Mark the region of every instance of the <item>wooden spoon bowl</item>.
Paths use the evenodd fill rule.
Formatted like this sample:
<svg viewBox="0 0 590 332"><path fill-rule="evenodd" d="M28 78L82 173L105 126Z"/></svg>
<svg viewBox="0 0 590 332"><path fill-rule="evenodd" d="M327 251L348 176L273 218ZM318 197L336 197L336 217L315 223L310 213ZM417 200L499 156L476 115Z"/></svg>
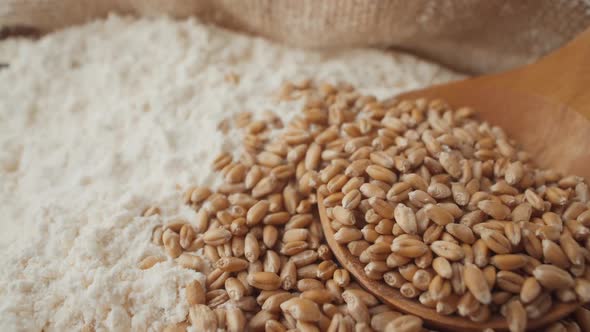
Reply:
<svg viewBox="0 0 590 332"><path fill-rule="evenodd" d="M469 106L475 109L479 118L501 127L527 151L531 154L537 165L544 168L552 168L566 174L576 174L590 181L590 28L566 46L533 64L504 73L479 77L404 93L398 97L407 99L428 98L442 98L454 107ZM497 316L484 323L476 323L460 316L444 316L414 300L403 297L399 291L380 281L375 281L366 277L361 262L345 248L337 243L323 204L323 197L318 195L319 214L327 242L340 264L356 278L359 284L383 301L404 312L421 317L429 327L447 331L480 331L484 329L508 330L504 317ZM537 320L529 320L527 329L534 330L565 317L579 307L579 303L555 304L547 314Z"/></svg>
<svg viewBox="0 0 590 332"><path fill-rule="evenodd" d="M361 286L384 302L392 306L402 312L420 317L425 321L427 326L443 331L481 331L488 327L498 331L507 331L507 325L504 317L496 316L484 323L477 323L459 316L447 316L439 314L434 309L426 307L416 300L406 298L396 289L389 286L383 282L370 279L364 274L364 266L357 257L351 254L348 249L336 242L334 238L334 233L322 202L324 197L318 193L318 207L323 231L327 242L334 255L341 265L352 274ZM534 330L565 317L578 308L579 304L562 304L554 305L550 312L542 317L528 322L527 329Z"/></svg>

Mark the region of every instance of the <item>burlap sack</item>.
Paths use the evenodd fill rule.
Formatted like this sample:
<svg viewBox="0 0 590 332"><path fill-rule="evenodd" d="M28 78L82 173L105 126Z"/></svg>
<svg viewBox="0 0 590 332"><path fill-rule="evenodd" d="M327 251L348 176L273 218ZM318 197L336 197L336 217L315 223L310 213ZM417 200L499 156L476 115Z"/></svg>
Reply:
<svg viewBox="0 0 590 332"><path fill-rule="evenodd" d="M223 26L263 36L292 45L317 48L349 47L354 46L393 47L407 50L464 71L480 73L506 69L529 62L561 45L590 24L590 2L582 0L329 0L80 0L0 0L0 27L32 27L44 32L82 22L105 15L111 11L144 15L166 13L176 17L195 15Z"/></svg>

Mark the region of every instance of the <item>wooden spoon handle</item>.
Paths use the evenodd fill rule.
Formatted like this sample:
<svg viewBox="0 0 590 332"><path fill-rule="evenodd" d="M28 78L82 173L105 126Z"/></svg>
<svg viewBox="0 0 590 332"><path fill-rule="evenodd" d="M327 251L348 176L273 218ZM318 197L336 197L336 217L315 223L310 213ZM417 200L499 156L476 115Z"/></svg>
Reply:
<svg viewBox="0 0 590 332"><path fill-rule="evenodd" d="M590 27L580 34L568 44L533 64L516 69L509 73L494 75L488 78L491 84L495 78L502 79L502 84L516 90L534 94L567 106L572 109L590 119ZM505 75L509 75L513 79L508 81Z"/></svg>

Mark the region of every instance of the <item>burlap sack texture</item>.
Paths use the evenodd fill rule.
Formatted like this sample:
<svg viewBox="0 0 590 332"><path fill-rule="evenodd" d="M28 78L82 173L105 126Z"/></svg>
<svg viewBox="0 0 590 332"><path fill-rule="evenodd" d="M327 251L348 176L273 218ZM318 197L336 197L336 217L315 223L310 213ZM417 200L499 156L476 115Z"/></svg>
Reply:
<svg viewBox="0 0 590 332"><path fill-rule="evenodd" d="M128 14L149 15L166 13L175 17L197 16L225 27L263 36L292 45L315 48L357 47L362 46L403 49L466 72L479 73L502 70L527 63L565 43L590 24L590 2L585 0L336 0L47 0L0 0L0 27L30 27L46 32L106 15L111 11Z"/></svg>

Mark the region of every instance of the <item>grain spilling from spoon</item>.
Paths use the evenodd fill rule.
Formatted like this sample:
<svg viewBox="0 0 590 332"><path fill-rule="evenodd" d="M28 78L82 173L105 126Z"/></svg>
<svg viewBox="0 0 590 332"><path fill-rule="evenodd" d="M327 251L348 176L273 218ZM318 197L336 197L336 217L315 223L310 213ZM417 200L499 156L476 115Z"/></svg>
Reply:
<svg viewBox="0 0 590 332"><path fill-rule="evenodd" d="M334 238L363 264L366 276L396 289L442 315L459 315L482 323L497 313L506 317L510 331L524 331L528 321L546 313L554 302L590 301L590 284L584 263L589 259L590 216L588 187L582 178L535 169L528 157L498 128L475 120L472 108L451 109L442 101L378 99L361 95L349 86L314 85L307 81L285 85L278 97L286 99L306 97L303 113L284 126L276 116L254 121L247 112L222 124L244 128L244 151L237 161L227 152L216 158L213 167L225 180L216 190L192 186L185 191L184 203L197 210L196 220L173 220L154 229L153 238L180 266L207 273L206 284L192 283L186 288L190 309L187 322L169 327L183 329L189 324L204 330L226 329L230 331L249 330L356 331L422 331L422 319L411 315L403 315L360 287L348 271L333 259L314 208L320 195L334 231ZM138 267L148 270L164 259L150 255L141 261ZM145 214L161 213L153 206Z"/></svg>

